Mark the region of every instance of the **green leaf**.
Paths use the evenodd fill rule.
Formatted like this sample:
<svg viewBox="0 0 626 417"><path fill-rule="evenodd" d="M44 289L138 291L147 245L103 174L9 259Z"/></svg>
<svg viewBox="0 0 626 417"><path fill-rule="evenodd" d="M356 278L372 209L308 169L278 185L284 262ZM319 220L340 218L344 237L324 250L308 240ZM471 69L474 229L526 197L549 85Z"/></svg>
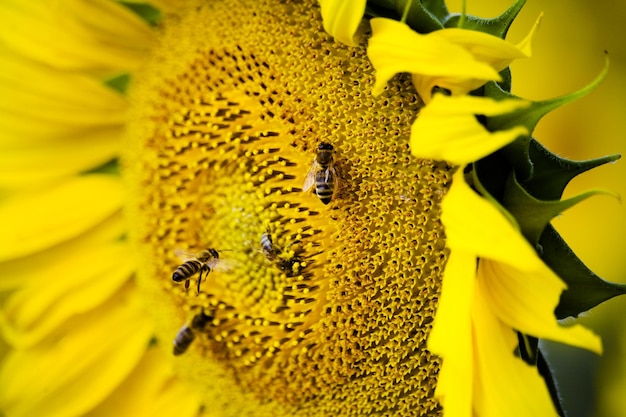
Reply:
<svg viewBox="0 0 626 417"><path fill-rule="evenodd" d="M608 192L597 190L588 191L577 196L564 200L540 200L530 195L518 182L514 173L511 173L507 180L502 204L506 209L517 221L521 229L522 233L531 244L536 245L543 231L551 219L552 219L567 209L584 200L594 195L601 194L609 194Z"/></svg>
<svg viewBox="0 0 626 417"><path fill-rule="evenodd" d="M131 78L130 74L122 74L108 79L104 81L105 85L122 94L125 94L128 88Z"/></svg>
<svg viewBox="0 0 626 417"><path fill-rule="evenodd" d="M507 33L512 23L526 2L526 0L518 0L502 14L494 18L482 18L475 16L467 15L462 27L468 29L482 32L490 34L500 38L505 39ZM445 27L457 27L461 18L461 14L452 14L444 23Z"/></svg>
<svg viewBox="0 0 626 417"><path fill-rule="evenodd" d="M552 226L548 224L539 241L542 249L541 257L548 266L569 286L562 294L555 312L557 318L576 317L581 313L586 311L615 296L626 294L626 285L608 282L600 278L584 265L573 252Z"/></svg>
<svg viewBox="0 0 626 417"><path fill-rule="evenodd" d="M573 161L558 156L549 151L533 138L530 139L529 150L530 159L534 167L533 174L529 180L521 181L522 185L530 194L539 199L544 200L557 200L561 198L564 189L571 179L584 172L607 163L620 159L621 155L611 155L595 159L580 161Z"/></svg>
<svg viewBox="0 0 626 417"><path fill-rule="evenodd" d="M153 27L157 26L161 21L162 17L161 13L159 9L149 4L145 3L138 3L132 2L120 1L118 2L132 11L144 20L148 24Z"/></svg>

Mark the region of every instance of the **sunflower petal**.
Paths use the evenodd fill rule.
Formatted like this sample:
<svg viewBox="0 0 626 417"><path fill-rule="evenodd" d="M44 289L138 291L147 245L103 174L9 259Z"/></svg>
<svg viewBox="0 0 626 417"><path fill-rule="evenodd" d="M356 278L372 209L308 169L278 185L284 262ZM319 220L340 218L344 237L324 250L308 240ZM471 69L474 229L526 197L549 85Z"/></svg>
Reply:
<svg viewBox="0 0 626 417"><path fill-rule="evenodd" d="M448 161L454 164L461 165L475 161L489 154L513 141L518 137L528 133L525 127L518 126L505 130L490 132L478 122L475 116L480 115L490 116L504 114L529 105L525 100L508 100L496 101L488 98L465 96L452 97L441 94L436 94L430 103L422 109L411 129L411 150L413 155L417 157Z"/></svg>
<svg viewBox="0 0 626 417"><path fill-rule="evenodd" d="M521 236L519 231L490 202L476 194L466 183L460 169L453 177L453 184L442 203L442 221L446 230L447 244L452 250L459 249L476 255L481 258L486 258L505 263L520 268L537 269L540 263L536 258L534 250L530 246Z"/></svg>
<svg viewBox="0 0 626 417"><path fill-rule="evenodd" d="M125 381L120 384L116 390L112 392L110 396L93 410L86 415L86 417L108 417L113 415L130 416L143 416L156 415L166 417L192 417L196 415L201 404L191 388L174 378L171 363L161 349L149 349L144 356L141 361Z"/></svg>
<svg viewBox="0 0 626 417"><path fill-rule="evenodd" d="M17 0L6 0L0 3L0 13L3 17L3 23L0 27L0 40L10 48L32 59L61 69L76 70L84 69L113 70L134 70L140 65L153 36L149 26L138 16L118 3L104 0L64 0L60 1L36 0L25 2Z"/></svg>
<svg viewBox="0 0 626 417"><path fill-rule="evenodd" d="M125 231L126 227L120 211L93 228L77 237L37 253L21 258L13 259L0 264L2 275L0 279L0 291L5 291L27 286L37 287L44 284L47 279L63 268L58 265L64 265L78 253L89 252L120 238Z"/></svg>
<svg viewBox="0 0 626 417"><path fill-rule="evenodd" d="M336 39L345 44L352 46L358 46L354 40L354 36L363 17L366 5L366 0L353 0L349 1L341 0L319 0L322 16L324 29Z"/></svg>
<svg viewBox="0 0 626 417"><path fill-rule="evenodd" d="M510 65L515 59L526 58L530 56L517 46L512 44L497 37L486 33L472 30L467 30L456 28L450 28L448 29L433 32L433 36L439 37L453 44L458 45L469 51L476 60L487 64L497 72L499 72ZM534 29L529 36L533 37ZM530 38L528 38L527 42L530 42Z"/></svg>
<svg viewBox="0 0 626 417"><path fill-rule="evenodd" d="M471 306L473 299L474 274L476 259L474 255L460 250L453 250L450 254L445 268L442 291L432 330L428 340L428 346L431 351L443 358L443 364L440 371L435 395L439 400L446 411L446 416L471 417L473 386L472 359L473 345L471 327Z"/></svg>
<svg viewBox="0 0 626 417"><path fill-rule="evenodd" d="M537 416L556 417L557 413L552 402L544 381L536 369L512 354L518 341L512 328L498 319L497 312L490 310L490 300L483 298L479 282L476 288L472 317L476 349L474 350L475 378L474 414L483 417L499 417L512 414L522 416Z"/></svg>
<svg viewBox="0 0 626 417"><path fill-rule="evenodd" d="M18 55L4 52L0 54L2 61L0 68L0 111L3 115L0 124L3 134L0 146L7 148L11 146L23 147L32 144L39 144L43 141L72 138L91 129L120 128L126 120L125 112L127 105L121 95L94 79L76 74L62 73L38 63L22 59Z"/></svg>
<svg viewBox="0 0 626 417"><path fill-rule="evenodd" d="M97 310L68 326L69 331L43 345L27 350L14 350L7 357L0 372L0 407L9 415L19 417L37 417L41 416L56 417L81 415L102 401L135 367L143 355L151 335L151 326L142 311L137 300L129 299L129 291L125 291Z"/></svg>
<svg viewBox="0 0 626 417"><path fill-rule="evenodd" d="M587 349L601 354L602 348L600 339L589 330L579 325L568 327L560 326L555 318L554 311L559 302L562 291L566 288L565 283L558 277L534 255L537 261L531 261L527 259L528 263L538 265L536 269L530 270L520 270L505 264L484 259L480 261L478 273L485 297L497 316L510 327L539 338L552 340ZM517 239L524 239L520 235Z"/></svg>
<svg viewBox="0 0 626 417"><path fill-rule="evenodd" d="M69 180L53 187L48 187L38 192L32 192L4 200L0 206L0 228L3 232L3 238L0 242L0 260L15 258L33 253L77 236L115 213L121 206L123 195L122 184L118 177L94 174Z"/></svg>
<svg viewBox="0 0 626 417"><path fill-rule="evenodd" d="M5 149L0 152L0 186L8 188L26 187L80 173L101 165L115 158L119 152L120 143L118 139L121 134L121 129L95 130L80 140L76 138L56 141L52 143L35 147L28 146Z"/></svg>
<svg viewBox="0 0 626 417"><path fill-rule="evenodd" d="M463 87L463 80L481 80L480 85L490 80L500 80L499 73L485 63L479 62L462 46L453 44L436 33L443 31L436 31L427 35L420 34L409 28L406 24L386 18L375 18L370 21L373 33L369 41L367 53L376 71L376 80L373 90L373 94L380 94L388 81L396 74L402 72L408 72L418 75L424 79L415 85L422 99L429 100L432 88L436 85L453 90L453 93L465 93L475 88L474 84ZM455 80L447 83L446 79Z"/></svg>
<svg viewBox="0 0 626 417"><path fill-rule="evenodd" d="M39 281L31 286L27 286L10 296L3 309L3 332L6 340L15 346L23 348L34 345L72 316L92 310L107 300L128 280L134 268L133 260L128 255L129 249L127 243L112 243L97 249L84 249L75 253L70 258L58 263L55 269L48 269L46 276L40 277Z"/></svg>

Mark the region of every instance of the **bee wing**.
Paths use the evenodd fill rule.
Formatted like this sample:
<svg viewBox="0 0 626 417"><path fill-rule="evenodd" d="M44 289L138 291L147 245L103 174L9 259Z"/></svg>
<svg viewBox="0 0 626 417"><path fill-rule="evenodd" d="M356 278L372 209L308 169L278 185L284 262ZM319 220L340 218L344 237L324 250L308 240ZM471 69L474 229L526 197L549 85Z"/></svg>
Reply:
<svg viewBox="0 0 626 417"><path fill-rule="evenodd" d="M179 258L184 262L195 258L195 254L193 252L179 248L176 248L174 252L177 257Z"/></svg>
<svg viewBox="0 0 626 417"><path fill-rule="evenodd" d="M234 268L235 261L232 259L222 259L224 258L216 259L214 258L207 262L207 264L212 270L220 272L228 272Z"/></svg>
<svg viewBox="0 0 626 417"><path fill-rule="evenodd" d="M328 168L324 171L325 181L326 182L334 182L334 181L336 177L336 171L335 167L332 164L328 166Z"/></svg>
<svg viewBox="0 0 626 417"><path fill-rule="evenodd" d="M318 165L317 161L314 161L309 170L305 179L303 186L303 191L306 192L310 190L313 186L315 183L315 176L318 169Z"/></svg>

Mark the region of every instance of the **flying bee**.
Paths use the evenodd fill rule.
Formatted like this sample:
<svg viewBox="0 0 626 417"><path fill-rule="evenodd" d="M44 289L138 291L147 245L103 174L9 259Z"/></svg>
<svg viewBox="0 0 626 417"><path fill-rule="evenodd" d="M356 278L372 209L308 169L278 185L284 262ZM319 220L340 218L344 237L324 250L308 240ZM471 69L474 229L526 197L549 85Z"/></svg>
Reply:
<svg viewBox="0 0 626 417"><path fill-rule="evenodd" d="M173 342L173 354L176 356L180 355L186 352L194 340L196 335L196 331L202 331L209 322L213 320L213 317L204 313L204 311L202 311L193 317L190 323L187 323L180 328Z"/></svg>
<svg viewBox="0 0 626 417"><path fill-rule="evenodd" d="M200 288L203 276L206 278L210 271L215 268L219 260L219 255L218 251L212 248L210 248L200 252L194 256L188 257L185 262L177 267L172 276L173 281L178 282L185 281L185 288L188 289L190 280L194 275L198 273L197 286L197 294L200 294ZM183 252L179 254L177 250L177 254L182 255L187 255Z"/></svg>
<svg viewBox="0 0 626 417"><path fill-rule="evenodd" d="M312 165L305 179L303 189L306 193L315 184L315 192L323 204L328 204L331 200L335 191L335 183L336 171L333 160L333 146L329 143L325 142L321 142L318 147L316 156Z"/></svg>

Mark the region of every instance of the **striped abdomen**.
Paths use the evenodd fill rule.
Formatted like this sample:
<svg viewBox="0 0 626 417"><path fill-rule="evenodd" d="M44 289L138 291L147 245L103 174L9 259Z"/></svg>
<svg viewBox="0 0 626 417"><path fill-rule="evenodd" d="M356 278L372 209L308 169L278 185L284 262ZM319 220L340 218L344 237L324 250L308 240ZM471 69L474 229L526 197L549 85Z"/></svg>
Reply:
<svg viewBox="0 0 626 417"><path fill-rule="evenodd" d="M186 352L189 347L195 338L195 334L193 330L188 326L184 325L179 331L176 336L173 343L173 354L178 356Z"/></svg>
<svg viewBox="0 0 626 417"><path fill-rule="evenodd" d="M195 274L200 271L203 266L203 263L195 259L187 261L178 267L174 272L172 276L173 281L178 282L185 280L187 280Z"/></svg>
<svg viewBox="0 0 626 417"><path fill-rule="evenodd" d="M322 169L315 173L315 190L317 195L323 204L328 204L331 200L334 194L335 182L333 170L330 166L325 169Z"/></svg>

